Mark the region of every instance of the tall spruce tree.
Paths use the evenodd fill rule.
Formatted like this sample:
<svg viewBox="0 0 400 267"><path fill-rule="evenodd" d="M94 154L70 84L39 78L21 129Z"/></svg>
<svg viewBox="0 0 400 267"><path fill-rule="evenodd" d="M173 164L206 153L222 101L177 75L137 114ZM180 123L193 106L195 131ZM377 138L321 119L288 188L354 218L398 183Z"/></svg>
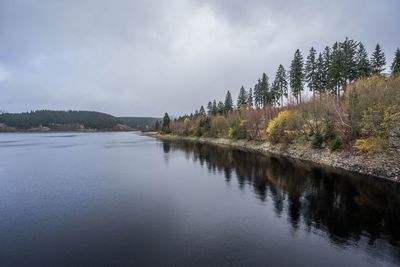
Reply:
<svg viewBox="0 0 400 267"><path fill-rule="evenodd" d="M371 66L369 61L367 52L364 45L360 42L358 46L358 49L356 55L356 60L357 68L356 66L357 72L357 78L367 77L370 76L371 72Z"/></svg>
<svg viewBox="0 0 400 267"><path fill-rule="evenodd" d="M344 62L343 57L343 52L340 47L340 44L336 41L332 47L331 60L331 62L329 68L328 75L328 79L330 84L329 86L331 90L331 93L336 94L338 99L339 99L341 86L343 86L345 82L344 81L344 77L343 72L344 68L343 66Z"/></svg>
<svg viewBox="0 0 400 267"><path fill-rule="evenodd" d="M291 63L290 72L289 77L290 75L290 85L292 93L292 94L296 99L297 103L301 102L301 92L303 91L304 77L304 71L303 67L304 65L303 58L299 49L297 49L294 55L294 58Z"/></svg>
<svg viewBox="0 0 400 267"><path fill-rule="evenodd" d="M279 65L278 69L276 73L274 81L273 80L272 90L275 97L274 98L276 102L277 103L281 106L283 106L283 99L288 97L288 84L286 72L283 66L284 65ZM280 99L280 103L279 102Z"/></svg>
<svg viewBox="0 0 400 267"><path fill-rule="evenodd" d="M199 115L203 116L204 114L205 116L205 110L203 105L202 105L199 110Z"/></svg>
<svg viewBox="0 0 400 267"><path fill-rule="evenodd" d="M247 103L250 108L252 108L254 104L253 97L253 92L251 87L249 90L248 96Z"/></svg>
<svg viewBox="0 0 400 267"><path fill-rule="evenodd" d="M213 111L213 104L210 100L207 105L207 111L208 115L212 115Z"/></svg>
<svg viewBox="0 0 400 267"><path fill-rule="evenodd" d="M233 110L233 102L231 94L229 90L228 90L226 94L224 105L224 108L225 112L229 112Z"/></svg>
<svg viewBox="0 0 400 267"><path fill-rule="evenodd" d="M341 49L343 63L342 64L342 80L343 82L342 87L343 91L345 91L346 90L347 84L356 79L357 75L357 66L356 59L355 57L358 44L357 42L353 40L346 37L344 41L340 43L340 51Z"/></svg>
<svg viewBox="0 0 400 267"><path fill-rule="evenodd" d="M379 44L380 43L378 43L375 48L374 52L372 53L371 64L372 70L372 74L378 75L382 74L382 73L385 69L386 62L386 58Z"/></svg>
<svg viewBox="0 0 400 267"><path fill-rule="evenodd" d="M391 67L391 74L394 75L399 75L400 73L400 50L398 47L395 52L395 54Z"/></svg>
<svg viewBox="0 0 400 267"><path fill-rule="evenodd" d="M321 71L321 80L322 80L321 84L323 85L323 90L321 90L325 92L327 91L331 91L332 89L331 87L332 83L330 79L329 72L331 67L332 61L331 52L331 48L328 46L326 46L323 53L322 58L323 56L323 67Z"/></svg>
<svg viewBox="0 0 400 267"><path fill-rule="evenodd" d="M217 105L217 113L222 115L223 114L225 113L225 107L223 102L221 101L219 101Z"/></svg>
<svg viewBox="0 0 400 267"><path fill-rule="evenodd" d="M166 112L163 118L162 127L162 132L166 133L170 133L170 121L171 121L169 116Z"/></svg>
<svg viewBox="0 0 400 267"><path fill-rule="evenodd" d="M212 103L212 114L215 115L216 115L218 111L217 104L216 100L214 99Z"/></svg>
<svg viewBox="0 0 400 267"><path fill-rule="evenodd" d="M305 69L305 77L308 84L308 88L313 92L313 96L315 96L315 92L317 89L317 68L316 55L316 51L312 46L307 57Z"/></svg>
<svg viewBox="0 0 400 267"><path fill-rule="evenodd" d="M320 95L325 91L326 83L326 73L324 70L324 61L322 53L319 53L318 57L316 61L316 73L315 92L318 93Z"/></svg>
<svg viewBox="0 0 400 267"><path fill-rule="evenodd" d="M261 81L262 80L258 79L258 83L254 85L254 95L253 93L254 98L254 102L256 107L258 107L262 106L262 99L260 89L261 85Z"/></svg>
<svg viewBox="0 0 400 267"><path fill-rule="evenodd" d="M246 91L244 87L242 86L240 89L237 101L237 107L238 109L247 105L247 100L248 96Z"/></svg>
<svg viewBox="0 0 400 267"><path fill-rule="evenodd" d="M272 103L270 95L269 80L268 76L264 73L263 73L259 86L260 102L262 103L260 103L262 107L266 107L267 105Z"/></svg>

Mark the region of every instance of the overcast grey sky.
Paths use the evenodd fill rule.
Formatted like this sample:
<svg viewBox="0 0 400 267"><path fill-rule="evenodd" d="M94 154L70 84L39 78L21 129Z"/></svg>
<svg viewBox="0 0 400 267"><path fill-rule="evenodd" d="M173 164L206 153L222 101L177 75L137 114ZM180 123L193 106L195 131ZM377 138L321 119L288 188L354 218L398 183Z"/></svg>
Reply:
<svg viewBox="0 0 400 267"><path fill-rule="evenodd" d="M38 109L71 109L103 111L115 115L148 116L160 116L166 111L175 115L192 112L213 98L222 99L229 89L235 98L241 86L252 87L264 71L273 79L279 63L288 68L295 50L299 48L305 58L311 45L321 52L323 47L348 36L364 43L370 53L378 41L383 48L389 64L392 60L395 48L400 46L400 1L394 0L317 1L295 0L280 1L204 0L135 1L130 0L0 0L0 110L16 112Z"/></svg>

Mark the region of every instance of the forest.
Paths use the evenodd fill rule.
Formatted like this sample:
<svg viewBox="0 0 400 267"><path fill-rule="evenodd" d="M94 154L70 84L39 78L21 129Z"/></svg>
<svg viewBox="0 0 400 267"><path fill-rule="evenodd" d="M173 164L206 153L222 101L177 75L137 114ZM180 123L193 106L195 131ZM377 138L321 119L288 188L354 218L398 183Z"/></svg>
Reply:
<svg viewBox="0 0 400 267"><path fill-rule="evenodd" d="M74 130L82 128L87 129L111 129L118 125L118 120L111 115L103 113L90 111L60 111L38 110L34 111L21 113L4 113L0 114L0 123L2 123L9 127L12 127L18 129L25 130L38 127L47 127L54 130Z"/></svg>
<svg viewBox="0 0 400 267"><path fill-rule="evenodd" d="M361 153L373 154L390 148L400 151L400 48L396 49L389 71L386 71L387 60L380 45L376 45L370 56L362 42L347 38L345 40L326 47L319 54L312 46L305 60L300 50L296 49L288 71L280 64L271 83L268 74L263 73L253 87L248 90L241 86L235 106L229 89L223 102L214 99L191 114L172 119L166 112L162 121L156 123L156 128L160 133L188 136L253 140L287 144L293 142L305 142L316 148L328 148L332 150L356 148Z"/></svg>

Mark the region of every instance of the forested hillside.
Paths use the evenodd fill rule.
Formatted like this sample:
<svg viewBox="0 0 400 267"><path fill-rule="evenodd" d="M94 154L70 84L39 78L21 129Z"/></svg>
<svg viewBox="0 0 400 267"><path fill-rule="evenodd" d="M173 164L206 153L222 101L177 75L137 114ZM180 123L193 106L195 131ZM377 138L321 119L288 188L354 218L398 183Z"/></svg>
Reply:
<svg viewBox="0 0 400 267"><path fill-rule="evenodd" d="M156 122L161 120L160 118L144 117L117 117L118 120L130 127L136 129L144 131L154 129Z"/></svg>
<svg viewBox="0 0 400 267"><path fill-rule="evenodd" d="M118 120L111 115L103 113L90 111L61 111L40 110L34 111L22 113L6 113L0 114L0 123L13 128L24 130L40 127L46 127L55 130L67 130L90 129L98 130L103 129L112 129L117 126Z"/></svg>

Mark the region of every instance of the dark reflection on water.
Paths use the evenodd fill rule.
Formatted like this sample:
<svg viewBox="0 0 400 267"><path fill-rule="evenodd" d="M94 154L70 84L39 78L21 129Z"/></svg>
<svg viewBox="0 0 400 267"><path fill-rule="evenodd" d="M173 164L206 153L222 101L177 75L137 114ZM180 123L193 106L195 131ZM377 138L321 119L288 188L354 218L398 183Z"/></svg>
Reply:
<svg viewBox="0 0 400 267"><path fill-rule="evenodd" d="M63 133L29 134L0 134L0 266L245 266L400 266L400 249L399 186L394 183L325 170L306 164L237 150L184 142L166 142L132 133L74 133L73 137Z"/></svg>
<svg viewBox="0 0 400 267"><path fill-rule="evenodd" d="M235 173L240 190L244 188L246 184L251 185L257 198L262 202L267 201L268 196L273 201L274 211L277 216L281 216L286 210L291 226L294 231L304 224L306 231L311 232L317 229L327 232L331 241L338 245L356 244L363 237L367 237L369 246L374 247L379 239L383 239L396 248L394 249L396 258L400 258L400 253L397 249L400 244L400 202L399 185L388 181L384 181L374 178L345 173L335 170L328 171L306 163L274 157L269 157L255 153L181 141L164 141L162 145L165 153L178 150L184 151L187 158L204 166L205 165L210 173L223 172L227 183L230 184Z"/></svg>

